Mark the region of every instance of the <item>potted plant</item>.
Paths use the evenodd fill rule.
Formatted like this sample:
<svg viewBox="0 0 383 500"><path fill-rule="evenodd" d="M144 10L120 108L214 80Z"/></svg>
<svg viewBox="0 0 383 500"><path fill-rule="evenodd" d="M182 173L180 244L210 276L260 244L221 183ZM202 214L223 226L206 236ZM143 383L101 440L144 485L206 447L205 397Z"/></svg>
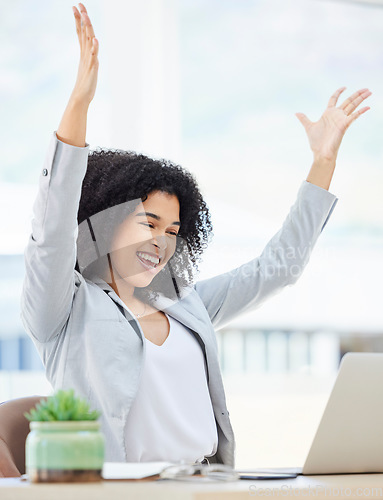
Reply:
<svg viewBox="0 0 383 500"><path fill-rule="evenodd" d="M31 482L57 482L96 481L100 480L104 459L104 438L100 431L100 424L97 420L101 414L97 410L90 411L89 404L84 400L75 396L74 391L71 389L66 391L60 390L53 395L39 402L29 413L25 413L25 417L30 421L30 432L27 437L26 444L26 472Z"/></svg>

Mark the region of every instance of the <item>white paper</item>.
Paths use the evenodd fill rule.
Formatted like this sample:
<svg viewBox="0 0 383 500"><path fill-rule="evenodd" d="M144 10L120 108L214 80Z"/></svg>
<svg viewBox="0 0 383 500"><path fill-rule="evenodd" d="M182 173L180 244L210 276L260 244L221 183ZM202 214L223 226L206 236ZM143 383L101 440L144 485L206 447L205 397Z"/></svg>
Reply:
<svg viewBox="0 0 383 500"><path fill-rule="evenodd" d="M138 463L128 462L129 463L121 462L105 462L103 466L102 475L103 479L116 479L114 480L123 479L139 479L158 474L165 468L175 464L170 462L142 462Z"/></svg>

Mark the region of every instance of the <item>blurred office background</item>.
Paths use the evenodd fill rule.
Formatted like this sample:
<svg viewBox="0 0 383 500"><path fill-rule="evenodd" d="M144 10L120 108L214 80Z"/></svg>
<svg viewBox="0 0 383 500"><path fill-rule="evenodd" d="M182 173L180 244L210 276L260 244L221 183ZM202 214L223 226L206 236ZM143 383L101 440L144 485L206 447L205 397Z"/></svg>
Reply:
<svg viewBox="0 0 383 500"><path fill-rule="evenodd" d="M294 114L300 111L317 121L337 87L348 86L338 103L360 88L368 87L373 93L366 104L372 108L349 127L342 144L331 189L340 199L301 279L257 310L238 319L217 333L230 414L237 438L237 466L302 465L329 394L343 353L350 351L383 351L383 316L381 303L383 276L383 178L381 137L383 128L383 1L277 0L107 0L87 0L86 5L100 43L100 65L98 89L89 114L87 139L92 149L101 146L136 150L152 156L168 158L195 173L212 213L215 235L200 267L199 280L231 269L260 254L270 237L279 229L310 167L312 156L304 130ZM33 345L25 333L18 313L24 269L23 252L31 231L32 208L50 135L56 130L77 75L78 49L70 1L16 0L12 3L1 0L0 42L1 153L0 186L0 400L32 394L48 394L51 390Z"/></svg>

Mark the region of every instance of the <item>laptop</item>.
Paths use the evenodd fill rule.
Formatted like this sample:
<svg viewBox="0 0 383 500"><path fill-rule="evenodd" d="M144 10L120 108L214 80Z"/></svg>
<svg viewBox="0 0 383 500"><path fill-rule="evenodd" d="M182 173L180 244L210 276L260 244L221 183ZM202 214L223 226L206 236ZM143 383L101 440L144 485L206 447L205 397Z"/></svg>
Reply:
<svg viewBox="0 0 383 500"><path fill-rule="evenodd" d="M344 354L340 365L338 374L303 468L292 467L257 469L255 473L269 475L287 474L308 475L356 473L383 473L383 353L351 353Z"/></svg>

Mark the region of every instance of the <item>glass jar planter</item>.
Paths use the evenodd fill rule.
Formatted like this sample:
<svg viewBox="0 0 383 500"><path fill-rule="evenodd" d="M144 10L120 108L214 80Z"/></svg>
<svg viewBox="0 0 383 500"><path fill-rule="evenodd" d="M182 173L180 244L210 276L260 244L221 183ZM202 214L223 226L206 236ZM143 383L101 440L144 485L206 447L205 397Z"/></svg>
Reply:
<svg viewBox="0 0 383 500"><path fill-rule="evenodd" d="M104 459L104 438L100 430L100 423L96 421L58 421L40 422L34 421L29 423L31 430L27 437L26 444L26 472L31 482L62 482L97 481L101 480L101 475Z"/></svg>

